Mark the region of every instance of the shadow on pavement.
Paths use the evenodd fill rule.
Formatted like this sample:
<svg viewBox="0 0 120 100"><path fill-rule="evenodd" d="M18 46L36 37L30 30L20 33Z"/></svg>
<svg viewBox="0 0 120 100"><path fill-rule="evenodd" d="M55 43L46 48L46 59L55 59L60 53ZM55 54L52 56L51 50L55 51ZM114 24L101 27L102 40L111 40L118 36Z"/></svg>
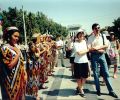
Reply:
<svg viewBox="0 0 120 100"><path fill-rule="evenodd" d="M73 89L56 89L52 91L45 91L41 93L46 94L49 96L65 96L63 97L71 96L75 95L75 90Z"/></svg>
<svg viewBox="0 0 120 100"><path fill-rule="evenodd" d="M36 98L32 97L34 96L26 95L25 98L25 100L36 100ZM40 97L40 100L42 100L44 99Z"/></svg>
<svg viewBox="0 0 120 100"><path fill-rule="evenodd" d="M91 91L87 89L84 89L84 92L87 93L92 94L96 94L97 96L96 91ZM101 95L108 95L108 93L101 93Z"/></svg>
<svg viewBox="0 0 120 100"><path fill-rule="evenodd" d="M56 89L52 91L45 91L41 93L43 94L47 94L49 96L62 96L67 97L68 96L72 96L76 95L75 92L76 94L76 90L74 89ZM96 96L96 91L92 91L88 89L84 89L85 94L95 94ZM101 95L108 95L108 93L101 93Z"/></svg>
<svg viewBox="0 0 120 100"><path fill-rule="evenodd" d="M54 78L63 78L63 75L53 75Z"/></svg>
<svg viewBox="0 0 120 100"><path fill-rule="evenodd" d="M87 79L86 84L94 84L94 81L92 80L88 80Z"/></svg>
<svg viewBox="0 0 120 100"><path fill-rule="evenodd" d="M63 78L68 79L73 79L72 76L64 75L63 74Z"/></svg>
<svg viewBox="0 0 120 100"><path fill-rule="evenodd" d="M66 75L53 75L54 78L61 78L70 79L74 79L70 76Z"/></svg>
<svg viewBox="0 0 120 100"><path fill-rule="evenodd" d="M76 79L73 79L70 81L75 82L76 82Z"/></svg>

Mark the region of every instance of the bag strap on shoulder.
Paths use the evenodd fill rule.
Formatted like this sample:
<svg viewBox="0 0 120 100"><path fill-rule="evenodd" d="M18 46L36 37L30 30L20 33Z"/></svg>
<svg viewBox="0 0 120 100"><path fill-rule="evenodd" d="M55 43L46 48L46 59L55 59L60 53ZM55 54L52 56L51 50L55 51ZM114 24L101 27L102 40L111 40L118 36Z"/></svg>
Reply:
<svg viewBox="0 0 120 100"><path fill-rule="evenodd" d="M101 33L103 41L103 45L105 45L104 37L102 33Z"/></svg>

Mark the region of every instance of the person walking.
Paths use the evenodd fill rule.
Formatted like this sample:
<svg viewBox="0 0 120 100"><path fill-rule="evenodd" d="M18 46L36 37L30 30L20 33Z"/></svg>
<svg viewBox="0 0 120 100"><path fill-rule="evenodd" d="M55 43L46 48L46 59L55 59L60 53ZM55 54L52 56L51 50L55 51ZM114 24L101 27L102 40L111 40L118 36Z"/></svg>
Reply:
<svg viewBox="0 0 120 100"><path fill-rule="evenodd" d="M117 72L119 64L119 52L118 52L120 48L119 42L116 38L114 33L111 33L110 36L110 42L111 44L109 52L110 57L112 65L114 65L114 71L113 78L115 78L116 80L117 76Z"/></svg>
<svg viewBox="0 0 120 100"><path fill-rule="evenodd" d="M100 32L100 25L98 23L94 23L92 26L93 33L88 39L88 46L91 52L91 63L94 77L97 93L98 97L99 95L100 97L101 93L99 80L98 63L101 67L101 69L103 76L104 79L108 90L109 91L109 95L113 97L118 98L118 97L113 90L112 85L110 81L109 71L108 70L108 66L106 60L105 55L104 53L106 49L108 46L106 37L103 33L103 37L102 38L102 34ZM104 46L103 43L103 39L104 37Z"/></svg>
<svg viewBox="0 0 120 100"><path fill-rule="evenodd" d="M77 34L76 36L78 39L78 41L74 43L75 56L74 63L74 76L77 80L77 86L78 84L77 89L76 93L77 92L78 93L83 97L85 97L84 90L83 92L83 87L85 83L87 78L88 78L88 73L89 69L88 62L87 53L89 50L88 51L87 46L84 36L84 31L81 29L80 29Z"/></svg>
<svg viewBox="0 0 120 100"><path fill-rule="evenodd" d="M68 48L71 52L70 58L69 58L71 66L72 77L74 78L74 64L75 54L74 45L76 36L75 38L74 36L74 40L72 37L71 39L70 46Z"/></svg>
<svg viewBox="0 0 120 100"><path fill-rule="evenodd" d="M64 44L62 40L61 41L61 36L59 34L56 38L56 42L57 52L57 59L56 66L58 66L58 60L60 56L61 62L61 66L64 67L65 67L64 63L63 59L64 61L64 57L63 50Z"/></svg>
<svg viewBox="0 0 120 100"><path fill-rule="evenodd" d="M2 100L25 100L25 95L27 79L27 75L24 64L23 59L22 53L21 52L18 46L18 42L20 34L20 33L17 27L9 27L5 30L7 31L5 33L4 31L3 38L5 42L1 48L0 49L1 58L0 59L1 67L0 65L1 71L0 76L1 86Z"/></svg>

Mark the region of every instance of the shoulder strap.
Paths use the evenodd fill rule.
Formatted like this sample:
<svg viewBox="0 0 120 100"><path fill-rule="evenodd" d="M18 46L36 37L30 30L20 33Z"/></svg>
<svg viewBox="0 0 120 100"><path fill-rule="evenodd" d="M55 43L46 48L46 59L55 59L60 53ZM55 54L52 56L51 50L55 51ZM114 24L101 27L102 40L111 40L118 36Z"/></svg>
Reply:
<svg viewBox="0 0 120 100"><path fill-rule="evenodd" d="M105 45L104 37L102 33L101 33L103 41L103 45Z"/></svg>

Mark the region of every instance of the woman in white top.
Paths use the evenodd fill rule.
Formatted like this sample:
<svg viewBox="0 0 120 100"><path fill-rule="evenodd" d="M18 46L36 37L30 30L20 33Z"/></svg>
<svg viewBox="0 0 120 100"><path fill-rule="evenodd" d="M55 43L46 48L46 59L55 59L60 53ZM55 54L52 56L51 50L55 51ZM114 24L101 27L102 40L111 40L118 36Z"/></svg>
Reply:
<svg viewBox="0 0 120 100"><path fill-rule="evenodd" d="M112 52L109 52L109 55L111 59L111 64L114 65L114 71L113 78L115 78L116 80L117 76L117 72L119 64L119 53L118 52L120 48L120 46L119 42L116 38L114 33L111 33L110 36L111 41L109 42L111 43L110 50Z"/></svg>
<svg viewBox="0 0 120 100"><path fill-rule="evenodd" d="M87 53L89 50L87 48L86 42L84 37L84 33L83 30L79 30L79 31L76 36L77 36L78 40L78 41L74 43L75 55L74 64L75 62L74 67L74 76L77 80L78 87L77 88L77 95L78 93L83 97L85 97L83 89L83 87L86 81L86 78L88 78L88 70L89 72L88 63Z"/></svg>

